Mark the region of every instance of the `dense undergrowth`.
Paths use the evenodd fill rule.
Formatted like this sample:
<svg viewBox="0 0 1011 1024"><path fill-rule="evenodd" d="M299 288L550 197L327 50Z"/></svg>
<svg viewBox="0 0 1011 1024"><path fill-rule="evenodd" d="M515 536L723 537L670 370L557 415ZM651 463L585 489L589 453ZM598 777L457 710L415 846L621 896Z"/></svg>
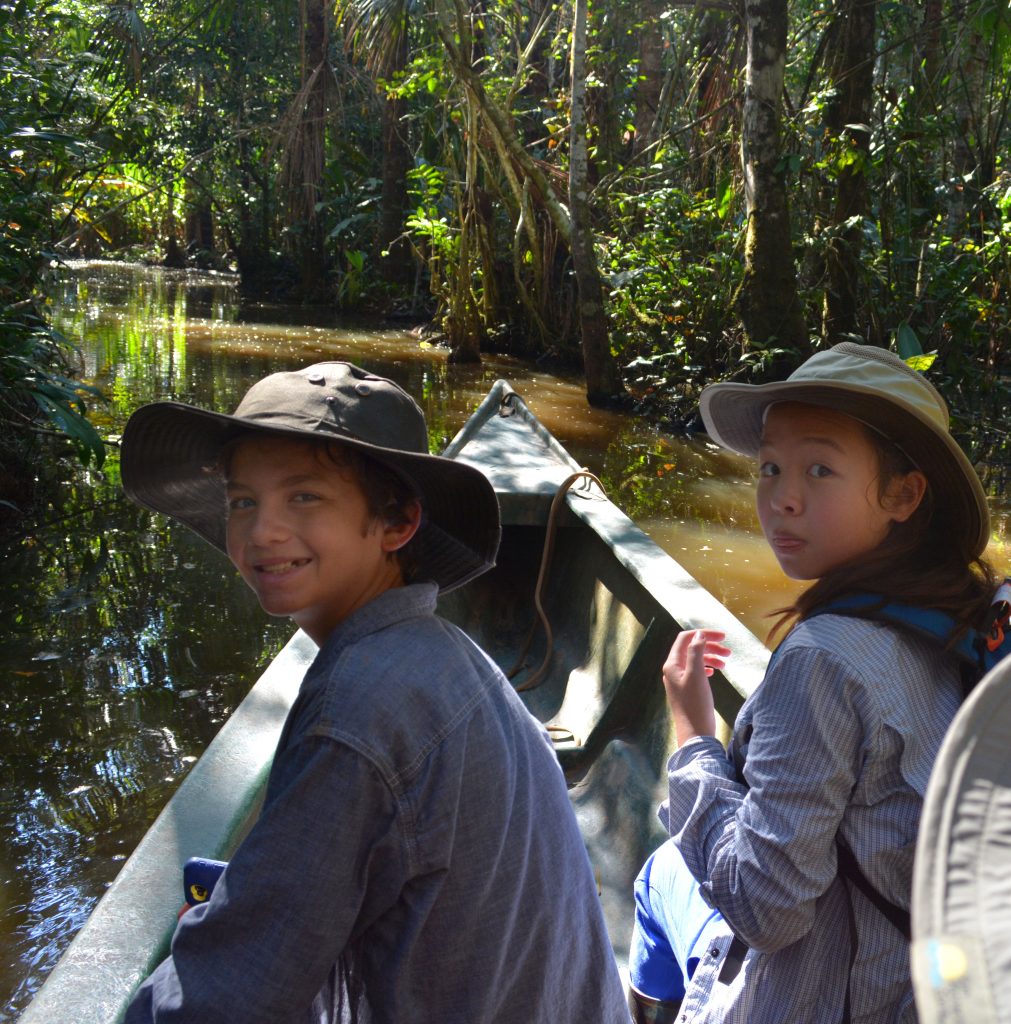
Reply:
<svg viewBox="0 0 1011 1024"><path fill-rule="evenodd" d="M542 175L536 187L499 151L478 106L445 57L438 4L318 3L109 4L83 0L0 2L0 394L0 516L23 512L44 466L61 456L99 465L104 451L86 412L100 397L75 380L75 353L46 320L46 273L64 255L146 256L172 265L237 270L248 293L426 322L453 346L464 332L483 348L571 366L581 359L571 257L538 187L564 196L568 162L568 10L495 3L468 9L472 65ZM665 8L648 0L620 0L592 12L587 60L591 203L597 262L604 285L611 341L635 410L673 429L692 428L699 388L715 378L761 380L841 337L826 327L830 262L842 252L851 262L852 325L843 336L925 358L953 410L956 428L993 488L1006 486L1011 325L1011 172L1006 163L1011 105L1011 15L995 0L936 5L940 23L913 5L879 5L868 123L835 125L841 78L828 62L847 4L792 4L779 172L788 186L796 284L810 329L807 346L744 336L737 301L743 268L745 187L738 161L743 26L723 7ZM857 172L866 195L857 214L840 221L833 204Z"/></svg>

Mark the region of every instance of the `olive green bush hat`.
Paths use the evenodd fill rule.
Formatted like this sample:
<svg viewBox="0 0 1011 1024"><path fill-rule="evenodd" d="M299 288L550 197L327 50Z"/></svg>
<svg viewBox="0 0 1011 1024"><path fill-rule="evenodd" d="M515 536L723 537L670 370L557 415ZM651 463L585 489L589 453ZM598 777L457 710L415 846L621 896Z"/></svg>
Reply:
<svg viewBox="0 0 1011 1024"><path fill-rule="evenodd" d="M844 342L811 356L784 381L758 385L724 382L705 387L700 398L700 412L709 436L722 447L754 458L758 454L766 408L777 402L795 401L830 408L858 419L897 445L925 475L931 484L937 512L950 524L965 524L974 558L982 554L989 540L990 522L986 497L977 474L949 430L949 413L943 398L930 383L895 354L875 346Z"/></svg>
<svg viewBox="0 0 1011 1024"><path fill-rule="evenodd" d="M416 578L434 580L445 593L493 567L501 533L498 502L491 483L479 470L456 461L429 454L425 416L415 401L395 383L346 362L324 362L296 371L271 374L251 387L231 416L176 402L158 402L141 407L129 419L121 441L121 475L126 495L141 505L179 520L217 548L225 551L226 511L225 484L218 467L224 445L251 432L280 437L335 442L355 448L410 481L422 497L423 521L410 546L417 566Z"/></svg>

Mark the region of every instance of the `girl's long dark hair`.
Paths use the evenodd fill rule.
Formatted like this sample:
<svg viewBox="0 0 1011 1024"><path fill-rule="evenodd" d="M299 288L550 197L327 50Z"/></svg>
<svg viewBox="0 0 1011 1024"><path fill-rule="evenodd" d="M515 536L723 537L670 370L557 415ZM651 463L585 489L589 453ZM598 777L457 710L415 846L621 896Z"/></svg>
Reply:
<svg viewBox="0 0 1011 1024"><path fill-rule="evenodd" d="M906 522L894 523L890 532L877 549L853 562L836 567L805 589L791 605L771 613L778 617L770 633L771 639L792 623L803 620L830 601L856 593L880 594L884 601L894 601L944 612L955 620L956 630L951 639L955 643L971 628L980 626L1000 580L996 572L984 558L973 553L974 537L970 537L967 524L936 503L929 483L918 509ZM863 427L877 454L879 466L878 499L883 500L893 479L916 468L904 453L882 436Z"/></svg>

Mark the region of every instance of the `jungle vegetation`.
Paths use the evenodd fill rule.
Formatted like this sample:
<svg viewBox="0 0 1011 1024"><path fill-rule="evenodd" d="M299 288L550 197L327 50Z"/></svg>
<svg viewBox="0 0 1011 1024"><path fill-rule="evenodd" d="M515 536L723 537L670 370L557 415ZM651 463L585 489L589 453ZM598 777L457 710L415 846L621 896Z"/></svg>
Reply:
<svg viewBox="0 0 1011 1024"><path fill-rule="evenodd" d="M495 350L584 366L590 401L624 401L676 424L686 422L701 383L723 376L756 379L794 365L814 348L848 338L888 347L927 363L962 423L987 425L974 436L978 459L1006 449L1011 276L1011 171L1008 166L1011 94L1011 7L999 0L332 0L0 0L0 343L1 497L13 502L39 431L63 434L83 461L100 462L103 446L86 419L87 404L99 400L73 379L73 352L45 319L45 275L61 257L105 255L236 270L249 292L434 322L458 362Z"/></svg>

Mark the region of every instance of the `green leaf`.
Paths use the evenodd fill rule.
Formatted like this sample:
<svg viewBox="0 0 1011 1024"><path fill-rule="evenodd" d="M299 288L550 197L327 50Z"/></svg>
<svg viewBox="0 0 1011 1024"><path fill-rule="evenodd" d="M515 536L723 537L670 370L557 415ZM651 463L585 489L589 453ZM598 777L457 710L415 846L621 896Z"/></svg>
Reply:
<svg viewBox="0 0 1011 1024"><path fill-rule="evenodd" d="M895 341L897 350L900 357L908 362L910 358L922 356L923 350L915 331L906 321L897 326Z"/></svg>
<svg viewBox="0 0 1011 1024"><path fill-rule="evenodd" d="M54 400L37 389L34 393L35 401L52 425L62 431L75 444L81 462L85 465L92 461L100 468L105 458L105 448L101 437L90 422L80 413L64 402Z"/></svg>
<svg viewBox="0 0 1011 1024"><path fill-rule="evenodd" d="M932 366L937 357L937 353L932 353L910 356L904 360L911 368L920 372L924 372Z"/></svg>

